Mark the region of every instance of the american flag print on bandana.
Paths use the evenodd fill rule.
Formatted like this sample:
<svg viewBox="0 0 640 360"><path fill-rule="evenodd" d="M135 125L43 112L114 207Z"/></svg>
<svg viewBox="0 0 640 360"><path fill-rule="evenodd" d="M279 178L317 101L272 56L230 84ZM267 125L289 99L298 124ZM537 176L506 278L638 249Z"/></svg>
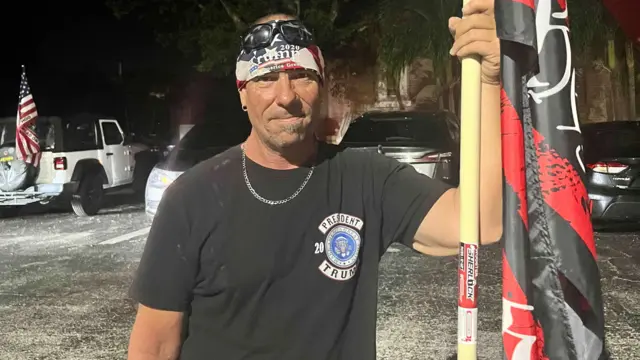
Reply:
<svg viewBox="0 0 640 360"><path fill-rule="evenodd" d="M267 47L253 50L247 54L243 49L237 59L236 69L237 89L242 89L248 81L272 72L299 69L306 69L316 72L322 82L324 79L324 70L325 66L323 57L320 48L315 45L304 47L298 45L290 44L283 38L281 34L276 34L271 44Z"/></svg>

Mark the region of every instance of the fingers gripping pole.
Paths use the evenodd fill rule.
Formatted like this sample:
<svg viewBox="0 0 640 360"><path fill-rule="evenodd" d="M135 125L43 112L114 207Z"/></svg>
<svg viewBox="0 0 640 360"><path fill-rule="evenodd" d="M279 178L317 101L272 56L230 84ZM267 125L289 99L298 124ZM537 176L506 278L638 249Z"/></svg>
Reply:
<svg viewBox="0 0 640 360"><path fill-rule="evenodd" d="M459 193L460 199L460 246L458 274L459 285L458 298L458 360L477 360L476 344L477 340L477 305L478 287L477 283L478 267L478 252L480 228L479 217L480 179L480 128L481 106L481 65L479 56L462 58L461 85L461 152ZM463 6L470 1L463 0Z"/></svg>

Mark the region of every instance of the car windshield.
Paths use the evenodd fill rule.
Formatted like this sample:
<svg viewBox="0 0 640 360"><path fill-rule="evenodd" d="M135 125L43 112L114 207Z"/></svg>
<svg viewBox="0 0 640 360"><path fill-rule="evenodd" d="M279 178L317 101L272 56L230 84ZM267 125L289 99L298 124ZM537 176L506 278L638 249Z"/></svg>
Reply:
<svg viewBox="0 0 640 360"><path fill-rule="evenodd" d="M238 144L245 140L249 133L248 126L230 126L224 123L216 122L217 123L198 124L191 128L179 143L179 148L185 150L204 150L211 147L220 146L233 146Z"/></svg>
<svg viewBox="0 0 640 360"><path fill-rule="evenodd" d="M427 116L414 118L400 117L364 117L353 122L349 127L342 142L349 143L363 143L387 145L415 144L426 145L436 147L444 147L448 145L450 140L450 135L444 119L438 116Z"/></svg>
<svg viewBox="0 0 640 360"><path fill-rule="evenodd" d="M589 159L596 157L640 157L640 127L634 126L628 127L624 126L619 128L611 129L588 129L583 131L584 139L585 157Z"/></svg>

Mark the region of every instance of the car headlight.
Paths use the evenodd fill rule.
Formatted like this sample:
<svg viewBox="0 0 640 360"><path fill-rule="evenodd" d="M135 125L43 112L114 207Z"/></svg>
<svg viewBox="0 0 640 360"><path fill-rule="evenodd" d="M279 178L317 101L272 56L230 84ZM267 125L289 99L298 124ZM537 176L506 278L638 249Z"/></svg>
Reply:
<svg viewBox="0 0 640 360"><path fill-rule="evenodd" d="M154 168L151 172L148 179L147 184L148 187L161 188L165 188L169 186L173 182L183 173L179 172L165 170Z"/></svg>

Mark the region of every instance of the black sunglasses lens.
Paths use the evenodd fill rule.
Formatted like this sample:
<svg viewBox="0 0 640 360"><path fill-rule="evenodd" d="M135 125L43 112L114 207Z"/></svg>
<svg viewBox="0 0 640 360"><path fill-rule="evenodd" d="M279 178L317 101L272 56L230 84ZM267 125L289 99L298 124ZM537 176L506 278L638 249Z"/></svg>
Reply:
<svg viewBox="0 0 640 360"><path fill-rule="evenodd" d="M270 24L263 24L253 27L243 39L242 46L247 53L255 49L266 47L270 45L274 35L274 32L280 32L284 38L288 43L303 46L307 46L313 42L313 36L300 22L293 21L276 24L277 30L274 29L274 25Z"/></svg>
<svg viewBox="0 0 640 360"><path fill-rule="evenodd" d="M272 29L270 25L261 25L255 29L253 30L254 37L258 42L262 43L267 42L269 41L271 37Z"/></svg>
<svg viewBox="0 0 640 360"><path fill-rule="evenodd" d="M311 37L309 33L305 29L299 25L289 24L282 24L280 28L283 36L287 42L295 44L303 45L307 45L311 41Z"/></svg>
<svg viewBox="0 0 640 360"><path fill-rule="evenodd" d="M270 44L271 38L272 29L270 25L265 24L263 25L259 25L250 30L250 32L244 37L243 42L243 47L248 51L255 48L267 46Z"/></svg>

